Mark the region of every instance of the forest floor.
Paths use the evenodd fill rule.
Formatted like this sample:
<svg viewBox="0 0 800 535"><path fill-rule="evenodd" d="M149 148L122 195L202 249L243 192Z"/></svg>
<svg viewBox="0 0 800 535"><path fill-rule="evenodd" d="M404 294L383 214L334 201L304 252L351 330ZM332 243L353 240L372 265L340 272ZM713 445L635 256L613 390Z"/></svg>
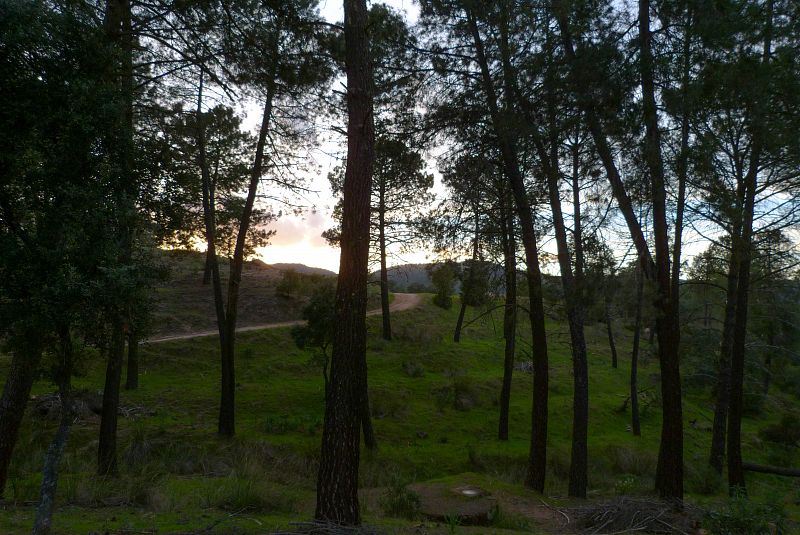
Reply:
<svg viewBox="0 0 800 535"><path fill-rule="evenodd" d="M531 376L527 370L530 330L522 319L519 328L519 356L512 389L509 441L497 441L498 402L503 369L502 311L469 310L465 327L461 343L451 342L458 302L449 311L434 307L428 294L417 307L392 314L394 341L380 339L380 316L369 317L368 357L371 404L379 446L376 452L362 450L360 480L364 524L381 533L531 533L624 532L611 523L585 524L613 509L647 510L643 503L657 503L652 492L660 429L658 365L646 341L639 375L642 392L642 437L634 437L629 429L628 391L630 332L627 325L617 325L620 368L612 369L603 323L587 327L590 354L589 499L566 499L569 464L572 392L571 362L565 323L548 321L550 356L550 425L548 437L548 471L545 493L539 494L523 488L530 432ZM263 533L291 529L313 517L324 402L321 360L314 351L297 349L286 327L244 332L237 336L237 436L230 440L216 436L219 376L218 348L214 337L170 341L142 346L139 390L122 392L119 431L119 477L95 476L99 418L90 410L74 424L61 469L53 532L59 534L113 533ZM43 457L57 425L57 415L38 409L35 400L28 410L12 464L5 502L0 505L0 534L28 533L32 525ZM706 466L713 406L710 387L687 387L684 397L686 482L689 522L726 503L726 488ZM487 526L462 526L456 517L426 518L416 499L432 487L455 490L475 486L497 503ZM797 398L778 393L769 397L761 411L744 419L743 450L748 461L775 464L776 449L757 433L775 422L783 409L797 403ZM748 474L749 493L754 502L781 504L795 522L800 516L800 481L766 475ZM94 395L102 388L105 365L96 355L87 352L80 361L76 387ZM56 389L44 378L33 387L39 400ZM0 355L0 379L7 373L9 357Z"/></svg>

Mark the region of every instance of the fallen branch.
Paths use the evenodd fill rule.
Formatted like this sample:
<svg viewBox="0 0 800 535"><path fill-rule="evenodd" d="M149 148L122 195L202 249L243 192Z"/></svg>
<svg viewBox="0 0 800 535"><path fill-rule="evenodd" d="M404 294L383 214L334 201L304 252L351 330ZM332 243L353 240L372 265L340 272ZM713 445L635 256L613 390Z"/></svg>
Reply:
<svg viewBox="0 0 800 535"><path fill-rule="evenodd" d="M747 471L792 477L800 477L800 469L786 468L764 465L760 465L743 461L742 468Z"/></svg>

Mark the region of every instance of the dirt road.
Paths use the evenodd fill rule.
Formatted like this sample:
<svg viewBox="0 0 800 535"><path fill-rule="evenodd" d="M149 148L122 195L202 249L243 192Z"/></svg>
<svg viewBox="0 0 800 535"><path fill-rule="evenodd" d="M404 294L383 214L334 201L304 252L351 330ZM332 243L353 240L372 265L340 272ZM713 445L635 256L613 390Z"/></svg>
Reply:
<svg viewBox="0 0 800 535"><path fill-rule="evenodd" d="M390 305L390 312L397 312L411 309L419 305L421 301L421 295L408 293L394 293L394 299ZM146 340L144 343L155 343L188 339L218 335L218 331L214 330L210 331L203 331L185 334L159 337ZM293 320L291 321L245 326L237 328L235 332L242 332L266 329L288 327L305 324L305 320ZM375 309L367 312L367 316L377 315L381 314L381 309Z"/></svg>

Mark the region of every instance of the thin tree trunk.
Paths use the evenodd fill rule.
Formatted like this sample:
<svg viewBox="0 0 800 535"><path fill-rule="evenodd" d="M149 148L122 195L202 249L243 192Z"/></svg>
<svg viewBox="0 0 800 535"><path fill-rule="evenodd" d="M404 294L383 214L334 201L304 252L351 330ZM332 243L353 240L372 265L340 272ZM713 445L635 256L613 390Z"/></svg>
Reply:
<svg viewBox="0 0 800 535"><path fill-rule="evenodd" d="M30 341L23 350L14 351L10 369L8 373L0 402L0 496L2 496L7 481L10 462L18 437L20 427L42 353L38 335L27 337Z"/></svg>
<svg viewBox="0 0 800 535"><path fill-rule="evenodd" d="M370 450L375 451L378 447L377 438L376 438L371 416L371 410L367 385L363 385L364 393L362 399L362 429L365 447Z"/></svg>
<svg viewBox="0 0 800 535"><path fill-rule="evenodd" d="M47 451L43 468L39 502L36 509L35 521L32 532L33 535L48 535L51 530L58 480L58 467L64 451L74 416L74 410L71 392L71 378L73 361L72 354L72 342L68 329L61 334L62 357L63 361L60 371L59 391L61 406L61 415L59 427Z"/></svg>
<svg viewBox="0 0 800 535"><path fill-rule="evenodd" d="M729 490L732 495L746 492L741 447L741 422L744 403L743 392L746 335L747 327L747 313L750 281L751 245L756 178L756 171L751 169L751 178L748 182L745 204L745 210L741 241L741 255L738 278L736 316L731 355L730 391L727 436L727 461Z"/></svg>
<svg viewBox="0 0 800 535"><path fill-rule="evenodd" d="M643 289L644 285L644 277L640 264L636 270L636 304L635 321L633 343L631 358L630 381L631 417L631 425L633 436L640 436L640 419L638 393L638 366L640 339L642 323Z"/></svg>
<svg viewBox="0 0 800 535"><path fill-rule="evenodd" d="M390 314L389 287L386 250L384 210L385 212L383 184L381 187L381 197L379 211L379 238L380 260L380 284L382 317L382 336L384 340L390 341L392 338Z"/></svg>
<svg viewBox="0 0 800 535"><path fill-rule="evenodd" d="M121 242L118 262L125 267L131 264L136 222L136 202L138 187L134 176L133 75L133 35L131 17L131 6L129 0L108 0L104 23L106 37L121 53L120 93L122 104L119 117L120 132L111 141L119 159L118 189L115 193L119 211L117 231ZM126 331L131 322L129 302L116 302L111 313L111 337L104 388L98 446L98 471L100 475L117 474L117 429L122 367L124 363Z"/></svg>
<svg viewBox="0 0 800 535"><path fill-rule="evenodd" d="M477 265L479 257L479 220L477 203L473 203L473 210L475 218L475 235L473 243L472 262L469 267L469 271L466 279L467 283L471 286L475 284ZM463 325L467 303L465 298L467 289L465 284L462 283L461 294L461 304L459 314L456 325L453 339L456 343L460 342L461 333Z"/></svg>
<svg viewBox="0 0 800 535"><path fill-rule="evenodd" d="M212 268L211 251L207 248L205 257L203 277L202 282L203 285L207 285L211 283L212 275Z"/></svg>
<svg viewBox="0 0 800 535"><path fill-rule="evenodd" d="M500 113L497 96L493 84L481 37L473 14L467 9L467 16L471 31L493 125L497 136L505 173L510 182L519 219L527 268L526 273L529 289L530 302L529 311L532 339L532 353L534 370L531 421L531 436L528 469L525 480L526 486L540 492L544 491L546 460L548 419L549 369L542 288L542 281L533 216L518 158L516 146L513 136Z"/></svg>
<svg viewBox="0 0 800 535"><path fill-rule="evenodd" d="M125 390L134 390L138 388L139 380L138 376L139 374L139 362L138 357L139 341L135 331L132 330L128 335L128 349L127 368Z"/></svg>
<svg viewBox="0 0 800 535"><path fill-rule="evenodd" d="M98 448L98 475L105 475L116 474L118 470L117 465L117 430L121 375L125 349L125 337L124 328L120 320L115 320L112 329L103 395Z"/></svg>
<svg viewBox="0 0 800 535"><path fill-rule="evenodd" d="M744 368L745 362L748 308L752 255L752 241L754 213L759 170L765 135L765 113L766 99L762 96L755 101L750 128L751 138L751 150L747 174L745 178L745 196L741 242L741 252L737 292L736 319L731 357L731 378L727 438L727 461L729 491L732 495L746 492L741 447L741 423L744 401L743 396ZM766 22L763 34L764 40L762 64L767 65L771 60L774 0L768 0L766 6Z"/></svg>
<svg viewBox="0 0 800 535"><path fill-rule="evenodd" d="M612 368L617 369L618 367L618 356L612 326L612 319L610 311L610 305L607 293L604 297L605 302L604 305L605 321L607 328L607 334L612 360Z"/></svg>
<svg viewBox="0 0 800 535"><path fill-rule="evenodd" d="M348 150L344 183L340 265L336 294L336 330L334 335L329 384L326 394L325 415L317 487L316 520L356 526L361 522L357 489L360 454L360 429L364 416L367 380L366 355L366 313L370 218L371 183L374 160L374 139L372 77L367 30L367 9L365 0L344 0L345 61L347 74Z"/></svg>
<svg viewBox="0 0 800 535"><path fill-rule="evenodd" d="M510 401L515 355L517 298L516 277L516 246L514 232L514 225L513 210L504 192L500 203L501 209L501 228L503 245L505 286L505 303L503 328L505 345L504 350L504 368L500 400L500 411L498 437L501 440L508 440L509 414Z"/></svg>
<svg viewBox="0 0 800 535"><path fill-rule="evenodd" d="M201 67L199 82L196 115L197 130L196 134L198 166L201 172L203 196L203 206L207 253L206 258L210 268L215 309L220 340L221 355L223 354L228 346L227 341L226 316L222 291L222 285L216 249L216 227L215 196L210 171L207 160L205 132L205 121L202 110L203 96L203 86L204 72ZM225 435L222 429L220 425L219 433ZM222 355L221 360L226 362L226 357Z"/></svg>
<svg viewBox="0 0 800 535"><path fill-rule="evenodd" d="M718 474L722 474L725 449L727 421L730 393L731 370L730 366L737 307L737 294L739 270L739 254L741 238L740 231L741 225L735 221L731 238L731 255L727 277L726 302L718 365L717 387L714 417L712 427L712 436L709 460L709 464ZM740 208L744 203L739 203Z"/></svg>

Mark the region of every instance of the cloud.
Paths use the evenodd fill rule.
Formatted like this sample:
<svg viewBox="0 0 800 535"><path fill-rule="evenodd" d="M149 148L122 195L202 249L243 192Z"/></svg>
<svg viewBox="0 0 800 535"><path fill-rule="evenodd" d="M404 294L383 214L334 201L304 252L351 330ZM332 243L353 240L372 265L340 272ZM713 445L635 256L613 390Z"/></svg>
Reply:
<svg viewBox="0 0 800 535"><path fill-rule="evenodd" d="M321 236L322 232L331 227L333 223L328 216L319 211L300 216L296 216L291 214L283 216L269 226L270 230L274 230L277 232L270 241L271 245L278 246L285 246L303 243L313 246L323 246L327 244Z"/></svg>

